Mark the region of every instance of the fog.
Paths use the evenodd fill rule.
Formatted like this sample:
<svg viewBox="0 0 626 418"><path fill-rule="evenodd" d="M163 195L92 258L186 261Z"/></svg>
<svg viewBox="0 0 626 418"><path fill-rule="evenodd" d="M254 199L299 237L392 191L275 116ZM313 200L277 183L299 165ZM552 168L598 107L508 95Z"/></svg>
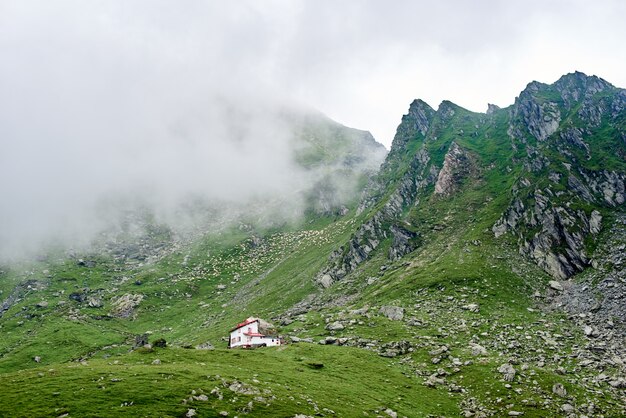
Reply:
<svg viewBox="0 0 626 418"><path fill-rule="evenodd" d="M291 203L283 215L292 216L302 209L297 192L315 179L292 161L293 130L282 110L309 111L286 97L280 89L270 88L250 67L250 53L265 53L254 48L225 50L230 33L211 28L211 6L190 3L191 10L179 10L177 3L162 4L164 10L129 6L122 2L80 2L2 2L0 14L0 55L4 58L0 70L0 189L2 196L0 211L0 255L11 256L38 249L41 244L53 242L75 247L84 245L128 210L150 209L162 221L182 225L180 209L196 198L213 205L279 199ZM239 43L254 42L253 33L249 39L240 39ZM238 10L227 18L238 21ZM207 20L193 17L198 10Z"/></svg>
<svg viewBox="0 0 626 418"><path fill-rule="evenodd" d="M291 144L294 131L284 116L285 109L307 112L310 105L347 125L372 131L380 142L389 145L399 119L414 98L423 98L434 106L445 98L474 110L484 110L488 101L505 106L532 79L549 82L575 69L597 74L618 85L625 85L623 1L595 1L466 2L281 0L253 1L168 1L0 0L0 234L0 255L18 255L51 240L74 246L89 242L100 230L130 208L148 208L168 223L183 223L179 211L192 199L219 204L234 203L241 205L281 198L293 203L283 209L285 218L296 217L303 209L297 193L321 177L294 164ZM345 184L336 189L351 190Z"/></svg>

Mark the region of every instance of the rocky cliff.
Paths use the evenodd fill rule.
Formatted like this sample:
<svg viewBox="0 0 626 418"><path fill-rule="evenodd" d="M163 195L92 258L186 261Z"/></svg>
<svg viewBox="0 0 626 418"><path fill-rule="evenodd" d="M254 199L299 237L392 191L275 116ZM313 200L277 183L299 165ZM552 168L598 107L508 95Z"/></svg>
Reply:
<svg viewBox="0 0 626 418"><path fill-rule="evenodd" d="M437 111L421 100L414 101L398 127L391 150L378 175L366 188L358 209L366 218L349 241L331 255L328 265L316 278L326 287L355 269L386 241L388 259L395 260L414 250L419 244L420 219L411 215L440 199L455 199L482 181L511 182L511 187L485 198L491 201L509 197L505 207L487 203L491 210L484 211L486 217L499 213L492 227L495 238L515 237L520 251L557 279L568 278L590 265L589 248L603 228L603 220L608 214L624 210L626 171L626 92L597 77L576 72L564 76L552 85L531 82L510 107L502 109L491 104L486 114L472 113L447 101L442 102Z"/></svg>
<svg viewBox="0 0 626 418"><path fill-rule="evenodd" d="M626 175L624 171L626 140L624 96L626 92L597 77L590 77L578 72L564 76L552 86L530 83L508 111L510 118L507 131L514 146L526 149L526 155L521 158L524 169L512 191L513 199L509 207L493 228L494 234L500 236L508 232L518 237L521 251L530 257L554 277L567 278L587 267L590 261L586 250L585 240L593 241L602 228L602 212L624 209Z"/></svg>

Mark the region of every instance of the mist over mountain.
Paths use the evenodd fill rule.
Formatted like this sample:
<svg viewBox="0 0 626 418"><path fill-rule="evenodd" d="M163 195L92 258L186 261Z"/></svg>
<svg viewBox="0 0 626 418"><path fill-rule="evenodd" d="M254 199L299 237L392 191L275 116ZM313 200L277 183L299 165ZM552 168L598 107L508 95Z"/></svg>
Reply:
<svg viewBox="0 0 626 418"><path fill-rule="evenodd" d="M358 176L376 170L386 151L367 133L346 128L315 111L291 105L231 97L227 98L208 97L203 103L185 101L178 94L148 109L120 102L115 115L98 105L92 108L80 106L50 107L35 110L39 123L32 126L7 112L3 115L2 134L11 144L2 154L0 182L6 204L0 210L0 253L14 255L25 249L36 250L40 244L49 243L77 246L86 244L100 232L120 224L128 213L144 211L153 214L156 219L182 232L182 227L194 227L192 217L202 216L201 210L213 209L212 216L227 207L242 214L274 214L276 223L298 220L307 208L309 195L315 187L326 186L326 203L320 203L327 210L348 204L358 196ZM348 176L333 176L334 171L349 170ZM44 112L46 124L39 119ZM168 107L172 101L177 104L175 108Z"/></svg>
<svg viewBox="0 0 626 418"><path fill-rule="evenodd" d="M5 417L379 417L626 417L626 48L625 2L616 0L438 2L361 0L172 1L168 0L1 0L0 9L0 416Z"/></svg>
<svg viewBox="0 0 626 418"><path fill-rule="evenodd" d="M552 84L531 81L508 108L490 105L486 113L472 112L446 99L435 109L422 100L414 100L401 120L389 154L368 132L345 127L317 112L291 107L212 106L202 118L185 117L150 146L122 160L141 171L97 184L85 163L85 184L101 185L90 193L97 211L82 211L114 227L103 234L79 233L96 241L93 245L0 264L0 372L6 387L0 394L0 413L16 410L40 416L77 411L107 416L166 415L197 416L313 416L322 411L330 415L445 416L624 416L626 312L622 302L626 289L624 242L626 235L626 91L598 77L574 71ZM242 320L271 322L273 346L251 340L259 333L228 334ZM154 392L163 390L172 402L154 399ZM211 137L218 154L202 140Z"/></svg>
<svg viewBox="0 0 626 418"><path fill-rule="evenodd" d="M283 199L276 217L291 221L300 217L306 206L304 190L326 178L337 195L337 204L345 204L356 195L354 178L330 179L320 166L304 166L298 162L298 147L306 146L302 123L324 125L326 117L294 101L285 89L265 79L262 68L251 69L248 61L261 51L241 40L241 48L231 51L216 47L219 41L234 34L203 23L188 13L152 12L132 21L125 18L127 11L121 4L92 6L69 2L57 7L41 2L38 7L18 2L4 4L4 17L0 32L5 65L0 68L0 176L3 204L0 208L0 254L18 255L25 250L37 250L42 242L76 246L87 244L101 230L120 223L129 210L151 211L159 220L173 226L192 225L188 211L191 201L213 207L236 206L241 212L247 204L257 210L278 198ZM356 151L360 147L350 138L352 149L339 152L359 154L350 169L376 169L383 156ZM234 6L228 19L238 21L240 9ZM214 9L209 5L195 4L198 12ZM313 135L336 135L331 131Z"/></svg>

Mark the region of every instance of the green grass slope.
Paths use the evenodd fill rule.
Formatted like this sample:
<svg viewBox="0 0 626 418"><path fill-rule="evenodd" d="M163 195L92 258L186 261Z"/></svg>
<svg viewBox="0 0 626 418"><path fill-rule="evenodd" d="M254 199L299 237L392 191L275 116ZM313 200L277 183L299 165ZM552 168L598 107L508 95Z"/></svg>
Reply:
<svg viewBox="0 0 626 418"><path fill-rule="evenodd" d="M566 200L567 182L550 172L561 172L564 161L592 173L599 164L623 174L622 145L612 155L606 149L623 129L623 116L605 116L586 138L594 156L588 159L578 145L563 145L558 130L540 141L528 132L511 134L524 113L513 119L513 108L478 115L445 101L436 112L417 100L401 125L389 157L367 190L363 205L342 214L310 211L302 223L265 228L247 225L227 229L172 248L153 260L133 264L100 252L0 268L1 313L0 320L0 416L173 416L248 416L253 417L338 416L353 417L624 416L626 408L623 336L612 330L594 335L576 321L581 318L554 308L559 286L572 286L578 278L558 283L520 249L520 235L508 234L496 238L493 228L519 194L530 208L536 196L519 186L528 183L550 195L555 203L588 216L593 209L601 210L608 225L624 210L598 201ZM274 322L287 344L277 348L226 350L228 329L250 315ZM558 103L563 130L581 124L581 105L562 91L567 83L586 89L598 82L575 75L553 86L537 87L533 104ZM327 288L314 280L338 257L351 257L368 238L378 244ZM584 242L589 260L616 247L608 227ZM303 151L301 163L314 168L324 159L337 160L328 142L312 141L322 151ZM391 227L410 232L412 248L401 257L390 257L399 240ZM145 335L151 342L164 337L167 348L134 347L137 335ZM538 148L550 164L535 169L531 164ZM447 164L450 173L445 192L434 192L443 182L439 174ZM541 225L534 225L522 234L538 234ZM602 91L590 103L605 103ZM214 350L194 348L210 342ZM460 148L459 160L450 154Z"/></svg>

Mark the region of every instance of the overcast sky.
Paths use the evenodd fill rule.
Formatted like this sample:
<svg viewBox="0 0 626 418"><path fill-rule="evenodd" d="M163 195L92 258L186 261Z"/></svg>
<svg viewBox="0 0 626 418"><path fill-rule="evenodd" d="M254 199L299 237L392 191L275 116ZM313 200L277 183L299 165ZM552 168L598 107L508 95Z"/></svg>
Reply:
<svg viewBox="0 0 626 418"><path fill-rule="evenodd" d="M620 0L430 1L345 0L219 1L87 1L57 1L0 0L0 43L3 95L16 78L48 82L53 93L20 85L13 93L27 96L30 101L66 89L86 90L98 99L104 90L114 90L121 102L131 96L136 83L149 83L151 87L169 89L181 82L196 83L199 95L217 87L243 96L263 94L290 97L315 107L344 124L371 131L379 142L389 146L399 119L414 98L422 98L435 107L445 98L474 111L485 111L488 101L503 106L510 104L522 88L532 80L553 82L562 74L576 70L600 76L617 85L626 87L626 24L626 2Z"/></svg>
<svg viewBox="0 0 626 418"><path fill-rule="evenodd" d="M91 222L90 208L108 192L136 194L139 187L144 194L176 202L184 193L204 192L210 197L226 198L297 188L285 146L288 133L270 111L276 103L298 103L316 108L343 124L372 132L378 141L389 147L396 127L412 100L419 97L436 107L445 98L474 111L485 111L488 102L506 107L531 80L553 83L560 75L577 70L601 76L619 87L626 87L626 2L619 0L434 1L346 0L163 1L103 0L0 0L0 223L0 244L9 242L12 234L22 235L22 242L34 239L53 224L58 231L77 224L83 228Z"/></svg>

